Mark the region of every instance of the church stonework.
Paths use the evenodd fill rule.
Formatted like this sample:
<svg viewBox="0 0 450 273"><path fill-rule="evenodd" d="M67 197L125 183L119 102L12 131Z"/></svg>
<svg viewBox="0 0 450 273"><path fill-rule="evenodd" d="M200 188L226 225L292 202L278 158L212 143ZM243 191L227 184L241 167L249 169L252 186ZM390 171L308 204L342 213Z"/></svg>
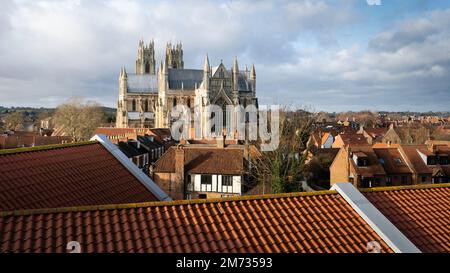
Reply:
<svg viewBox="0 0 450 273"><path fill-rule="evenodd" d="M199 113L200 129L195 129L193 120L188 133L190 138L203 138L211 135L208 120L215 118L206 109L211 105L217 105L223 109L222 120L232 123L237 121L234 113L229 114L225 109L230 106L253 106L258 107L258 101L256 95L256 74L254 64L249 71L246 65L245 70L239 70L237 58L235 58L231 69L227 70L223 63L211 68L207 54L204 61L203 69L184 69L182 43L172 46L169 42L166 46L165 60L160 62L159 68L155 71L155 53L153 41L147 45L141 40L139 44L136 62L135 73L128 73L125 68L121 69L119 79L119 98L117 108L116 128L170 128L171 124L175 121L171 114L173 109L178 105L184 105L188 107L192 115ZM226 134L233 137L233 133L225 130ZM219 136L222 132L212 132Z"/></svg>

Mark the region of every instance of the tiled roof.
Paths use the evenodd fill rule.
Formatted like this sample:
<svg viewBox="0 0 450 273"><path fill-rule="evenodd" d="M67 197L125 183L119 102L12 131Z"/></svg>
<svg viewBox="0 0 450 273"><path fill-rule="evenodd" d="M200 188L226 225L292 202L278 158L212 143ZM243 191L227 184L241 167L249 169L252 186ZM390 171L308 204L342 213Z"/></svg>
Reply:
<svg viewBox="0 0 450 273"><path fill-rule="evenodd" d="M0 210L30 209L75 206L141 202L157 200L155 196L113 156L110 152L97 142L89 142L50 146L0 151Z"/></svg>
<svg viewBox="0 0 450 273"><path fill-rule="evenodd" d="M127 142L119 142L118 145L119 149L129 158L130 158L143 155L148 153L148 150L144 149L141 145L138 149L137 144L137 142L129 141Z"/></svg>
<svg viewBox="0 0 450 273"><path fill-rule="evenodd" d="M103 134L108 136L123 135L129 135L136 134L136 130L132 128L124 128L106 127L99 127L95 129L94 134Z"/></svg>
<svg viewBox="0 0 450 273"><path fill-rule="evenodd" d="M373 149L384 148L398 148L399 146L399 144L390 144L378 142L377 143L373 143L372 146Z"/></svg>
<svg viewBox="0 0 450 273"><path fill-rule="evenodd" d="M66 136L42 136L38 135L16 134L11 135L0 135L0 149L6 149L22 147L30 147L57 144L72 142L72 137Z"/></svg>
<svg viewBox="0 0 450 273"><path fill-rule="evenodd" d="M375 138L380 136L382 137L388 132L388 128L364 128L364 129L370 136Z"/></svg>
<svg viewBox="0 0 450 273"><path fill-rule="evenodd" d="M373 149L381 162L380 162L387 174L412 174L412 172L401 155L397 148L379 148L377 149Z"/></svg>
<svg viewBox="0 0 450 273"><path fill-rule="evenodd" d="M380 243L382 252L393 252L375 232L336 191L288 194L270 196L251 196L228 199L179 201L86 208L73 208L35 212L0 213L0 252L66 252L66 246L69 241L78 241L81 246L81 252L216 252L222 253L243 252L299 252L303 253L320 252L367 252L367 242L376 241Z"/></svg>
<svg viewBox="0 0 450 273"><path fill-rule="evenodd" d="M450 156L450 151L447 146L436 146L434 152L429 150L426 145L401 145L401 148L404 152L407 158L411 164L411 167L417 172L421 174L425 173L426 174L433 174L437 167L441 169L448 175L450 175L450 165L432 166L427 165L418 153L419 151L425 155L435 155L436 153L445 155Z"/></svg>
<svg viewBox="0 0 450 273"><path fill-rule="evenodd" d="M370 190L364 193L367 199L391 221L403 234L423 252L445 252L450 253L450 184L443 184L434 186L432 185L392 188Z"/></svg>
<svg viewBox="0 0 450 273"><path fill-rule="evenodd" d="M377 157L377 156L371 146L365 145L351 145L350 148L352 152L352 153L363 154L367 157L368 162L368 166L362 167L358 167L356 163L351 159L350 160L351 163L357 174L366 177L373 177L377 175L384 175L386 174Z"/></svg>
<svg viewBox="0 0 450 273"><path fill-rule="evenodd" d="M422 174L432 174L432 170L428 167L422 159L417 151L422 148L426 150L426 146L424 145L401 145L401 148L407 158L411 164L411 166L417 173Z"/></svg>
<svg viewBox="0 0 450 273"><path fill-rule="evenodd" d="M244 148L213 148L209 147L195 148L187 146L188 147L183 147L185 155L185 171L189 174L242 174L244 170ZM172 146L155 164L155 169L153 170L157 173L175 173L175 150Z"/></svg>
<svg viewBox="0 0 450 273"><path fill-rule="evenodd" d="M344 144L349 145L366 145L368 144L367 140L364 136L363 134L351 133L343 133L338 135L339 136L342 138Z"/></svg>

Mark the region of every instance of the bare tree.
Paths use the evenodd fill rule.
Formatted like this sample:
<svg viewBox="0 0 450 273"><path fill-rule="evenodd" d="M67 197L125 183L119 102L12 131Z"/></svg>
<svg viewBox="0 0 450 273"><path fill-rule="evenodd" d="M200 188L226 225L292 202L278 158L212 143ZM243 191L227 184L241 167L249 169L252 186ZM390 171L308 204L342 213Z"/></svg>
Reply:
<svg viewBox="0 0 450 273"><path fill-rule="evenodd" d="M101 107L98 103L91 101L84 102L82 98L71 98L71 99L57 107L54 117L55 126L60 129L68 135L72 137L74 141L79 141L88 140L91 136L93 132L104 120L104 113Z"/></svg>
<svg viewBox="0 0 450 273"><path fill-rule="evenodd" d="M263 152L261 156L252 158L252 171L250 176L254 183L262 187L262 193L272 192L275 193L281 193L301 190L300 184L302 167L305 161L305 155L306 143L312 130L312 126L315 116L315 114L303 110L289 111L285 108L280 114L280 142L278 148L273 151Z"/></svg>
<svg viewBox="0 0 450 273"><path fill-rule="evenodd" d="M24 123L24 117L23 112L15 111L14 112L7 114L5 118L5 128L8 130L20 130Z"/></svg>

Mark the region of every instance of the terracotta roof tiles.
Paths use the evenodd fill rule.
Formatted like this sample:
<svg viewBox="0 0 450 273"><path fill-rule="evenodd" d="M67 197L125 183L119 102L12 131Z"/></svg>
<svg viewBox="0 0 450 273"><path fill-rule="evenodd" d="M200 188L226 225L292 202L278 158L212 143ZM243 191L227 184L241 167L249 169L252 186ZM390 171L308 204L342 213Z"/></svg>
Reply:
<svg viewBox="0 0 450 273"><path fill-rule="evenodd" d="M377 156L381 160L380 164L381 163L387 174L412 174L412 172L397 148L378 148L374 150Z"/></svg>
<svg viewBox="0 0 450 273"><path fill-rule="evenodd" d="M242 174L244 170L244 148L226 148L222 149L218 148L206 147L197 148L191 147L183 147L185 156L185 171L189 174ZM175 173L175 148L171 147L155 164L155 173Z"/></svg>
<svg viewBox="0 0 450 273"><path fill-rule="evenodd" d="M350 162L355 170L357 174L366 177L373 177L379 175L385 175L386 173L380 163L374 151L371 146L365 145L351 145L349 149L350 149L353 154L359 154L368 159L368 166L361 167L357 166L354 160L351 159Z"/></svg>
<svg viewBox="0 0 450 273"><path fill-rule="evenodd" d="M158 199L138 180L109 152L100 144L96 142L88 142L88 143L47 146L24 149L8 150L0 152L0 210L8 210L29 209L92 205L138 202L153 201Z"/></svg>
<svg viewBox="0 0 450 273"><path fill-rule="evenodd" d="M423 252L443 252L450 253L450 184L435 187L427 186L420 188L416 187L395 189L375 190L369 191L364 193L367 199L379 210L414 244Z"/></svg>
<svg viewBox="0 0 450 273"><path fill-rule="evenodd" d="M371 241L379 241L382 247L382 252L393 252L386 244L338 193L330 191L318 193L295 194L202 201L198 200L154 203L98 208L56 210L52 211L3 213L0 217L0 252L66 252L66 243L74 240L81 243L82 252L217 252L223 253L246 252L292 252L313 253L340 252L367 252L367 243Z"/></svg>

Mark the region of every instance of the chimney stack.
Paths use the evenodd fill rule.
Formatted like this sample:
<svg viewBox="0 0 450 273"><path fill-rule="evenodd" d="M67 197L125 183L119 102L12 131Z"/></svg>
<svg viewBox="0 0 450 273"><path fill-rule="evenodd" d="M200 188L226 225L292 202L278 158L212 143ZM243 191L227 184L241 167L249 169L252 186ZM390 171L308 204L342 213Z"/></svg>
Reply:
<svg viewBox="0 0 450 273"><path fill-rule="evenodd" d="M184 182L184 148L181 146L177 146L175 149L175 172L179 179L179 180Z"/></svg>
<svg viewBox="0 0 450 273"><path fill-rule="evenodd" d="M220 136L216 137L217 147L218 148L225 148L225 137L226 139L225 135Z"/></svg>

